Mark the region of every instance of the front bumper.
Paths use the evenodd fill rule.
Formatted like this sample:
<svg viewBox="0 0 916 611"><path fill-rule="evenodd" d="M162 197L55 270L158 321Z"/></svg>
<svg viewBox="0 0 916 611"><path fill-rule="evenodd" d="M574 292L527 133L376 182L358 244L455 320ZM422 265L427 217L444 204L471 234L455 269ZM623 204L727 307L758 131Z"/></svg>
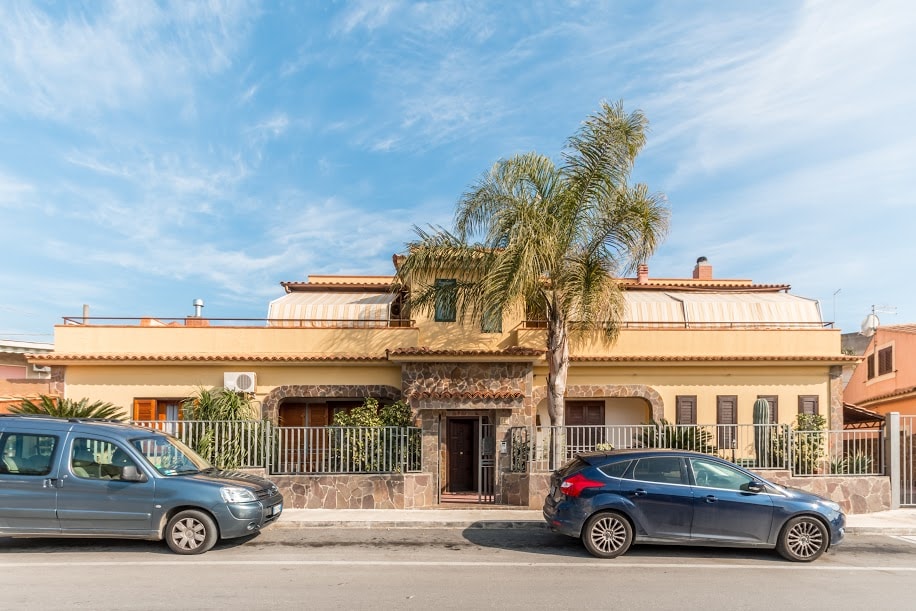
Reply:
<svg viewBox="0 0 916 611"><path fill-rule="evenodd" d="M276 521L282 513L283 507L283 498L281 494L277 494L264 500L250 502L225 504L215 508L213 512L218 522L221 538L226 539L239 537L254 534L264 527Z"/></svg>

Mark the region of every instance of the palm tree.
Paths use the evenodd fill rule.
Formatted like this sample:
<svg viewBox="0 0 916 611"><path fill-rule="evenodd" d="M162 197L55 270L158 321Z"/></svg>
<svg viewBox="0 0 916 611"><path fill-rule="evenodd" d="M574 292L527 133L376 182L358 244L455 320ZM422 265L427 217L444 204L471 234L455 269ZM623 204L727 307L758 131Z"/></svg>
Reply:
<svg viewBox="0 0 916 611"><path fill-rule="evenodd" d="M617 277L633 270L653 253L667 232L669 212L664 195L650 193L644 184L627 184L637 155L645 143L648 121L640 111L626 114L621 103L602 103L600 110L589 117L567 143L559 167L547 157L532 152L499 161L458 200L454 233L439 227L428 232L415 227L418 239L407 244L407 253L398 268L398 279L412 290L410 304L421 311L431 312L438 306L451 308L467 320L505 313L522 306L547 321L546 355L548 363L548 411L552 425L563 425L569 357L569 334L601 331L609 342L616 338L623 312L623 301ZM458 271L461 277L456 283L436 283L435 278L453 278Z"/></svg>
<svg viewBox="0 0 916 611"><path fill-rule="evenodd" d="M88 397L77 401L70 399L52 397L40 394L38 404L24 398L19 407L10 407L9 412L16 414L40 414L68 418L100 418L120 420L123 414L122 409L110 403L98 401L90 403Z"/></svg>

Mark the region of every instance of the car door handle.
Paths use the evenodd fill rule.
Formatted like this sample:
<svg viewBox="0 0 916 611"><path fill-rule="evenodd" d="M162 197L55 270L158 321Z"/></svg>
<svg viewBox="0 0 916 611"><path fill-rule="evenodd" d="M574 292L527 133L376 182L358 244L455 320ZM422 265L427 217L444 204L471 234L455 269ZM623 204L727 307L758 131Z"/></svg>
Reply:
<svg viewBox="0 0 916 611"><path fill-rule="evenodd" d="M705 497L705 501L708 503L715 503L719 500L716 496L712 495L709 495Z"/></svg>
<svg viewBox="0 0 916 611"><path fill-rule="evenodd" d="M646 490L642 489L637 489L633 492L635 496L646 496L647 494Z"/></svg>

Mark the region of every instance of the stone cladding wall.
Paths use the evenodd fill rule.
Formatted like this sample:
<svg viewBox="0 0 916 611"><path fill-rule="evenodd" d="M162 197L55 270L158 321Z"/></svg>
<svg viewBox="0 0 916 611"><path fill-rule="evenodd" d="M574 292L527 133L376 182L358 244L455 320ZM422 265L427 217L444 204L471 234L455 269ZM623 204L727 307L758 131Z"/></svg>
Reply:
<svg viewBox="0 0 916 611"><path fill-rule="evenodd" d="M433 507L437 499L431 473L413 474L337 474L315 475L274 475L269 477L279 488L284 497L284 503L287 508L330 509L413 509Z"/></svg>

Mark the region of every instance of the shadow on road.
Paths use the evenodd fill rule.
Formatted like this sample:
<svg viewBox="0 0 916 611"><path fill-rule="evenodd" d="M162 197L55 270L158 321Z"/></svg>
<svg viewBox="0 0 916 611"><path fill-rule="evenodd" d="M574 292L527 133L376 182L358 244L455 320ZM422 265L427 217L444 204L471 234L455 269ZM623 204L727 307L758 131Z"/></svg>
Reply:
<svg viewBox="0 0 916 611"><path fill-rule="evenodd" d="M16 537L0 537L0 554L25 553L120 553L161 554L169 556L178 556L169 549L164 541L158 541L104 538L39 537L20 538ZM219 541L209 553L224 549L234 549L256 538L260 532L255 534L244 537Z"/></svg>
<svg viewBox="0 0 916 611"><path fill-rule="evenodd" d="M519 528L492 528L483 523L473 525L462 530L463 537L469 542L482 547L502 549L548 556L575 557L591 560L597 560L587 552L579 539L558 534L545 529ZM641 558L661 560L668 559L674 561L687 559L716 561L749 560L782 563L786 562L774 550L764 549L720 548L713 547L636 544L621 558ZM611 567L615 559L606 560Z"/></svg>

